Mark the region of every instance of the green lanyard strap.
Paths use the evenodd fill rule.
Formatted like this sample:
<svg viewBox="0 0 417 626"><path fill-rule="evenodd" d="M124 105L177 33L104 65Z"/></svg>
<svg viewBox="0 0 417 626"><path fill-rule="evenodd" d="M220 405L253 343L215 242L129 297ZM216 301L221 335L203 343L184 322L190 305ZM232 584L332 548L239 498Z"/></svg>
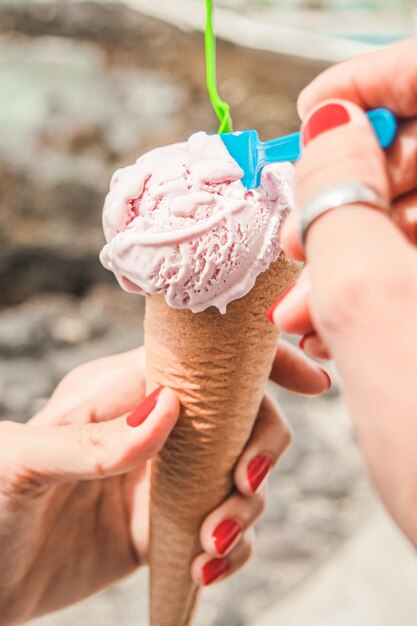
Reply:
<svg viewBox="0 0 417 626"><path fill-rule="evenodd" d="M207 88L211 103L216 114L220 121L220 126L217 133L225 133L233 131L233 124L230 112L230 108L229 104L222 100L218 94L216 72L216 41L213 26L213 15L212 0L206 0L206 17L205 40L206 66L206 76Z"/></svg>

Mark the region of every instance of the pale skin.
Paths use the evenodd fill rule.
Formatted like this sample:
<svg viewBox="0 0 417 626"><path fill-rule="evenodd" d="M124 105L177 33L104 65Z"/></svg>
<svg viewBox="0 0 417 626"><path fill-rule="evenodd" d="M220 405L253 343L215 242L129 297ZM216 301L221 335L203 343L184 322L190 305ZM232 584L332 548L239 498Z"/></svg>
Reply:
<svg viewBox="0 0 417 626"><path fill-rule="evenodd" d="M332 211L319 218L310 228L304 253L301 247L298 231L299 211L295 210L285 227L282 242L289 255L308 263L297 285L276 308L273 317L277 326L288 332L307 336L303 345L310 355L334 358L341 376L344 394L360 444L376 487L389 512L412 542L417 547L417 407L415 390L417 367L417 145L417 37L385 49L335 66L320 76L302 92L298 103L304 129L314 112L328 102L341 101L352 121L316 136L305 148L303 157L297 167L296 188L298 208L309 197L330 184L347 180L358 180L371 186L393 204L393 218L364 206L346 207ZM380 149L362 111L378 106L387 106L399 117L400 129L396 143L385 153Z"/></svg>
<svg viewBox="0 0 417 626"><path fill-rule="evenodd" d="M0 626L10 626L72 604L116 582L147 562L148 544L148 494L147 463L163 445L178 417L179 403L174 393L167 389L162 390L154 409L140 426L133 428L127 424L126 417L144 399L145 381L145 352L140 349L85 364L71 372L60 384L43 410L25 425L0 421L1 456L0 460ZM262 485L256 494L251 491L246 472L247 464L260 453L268 453L275 464L290 443L291 435L284 416L269 398L265 397L255 427L235 471L235 491L221 506L210 514L203 524L200 536L202 551L192 564L191 573L197 584L203 584L202 568L207 561L218 556L213 540L213 531L222 520L233 519L239 522L244 532L242 538L224 553L230 564L228 575L232 574L249 559L252 542L252 526L263 510L265 497ZM296 392L315 395L328 389L328 380L318 365L309 360L288 344L281 341L271 375L273 381Z"/></svg>

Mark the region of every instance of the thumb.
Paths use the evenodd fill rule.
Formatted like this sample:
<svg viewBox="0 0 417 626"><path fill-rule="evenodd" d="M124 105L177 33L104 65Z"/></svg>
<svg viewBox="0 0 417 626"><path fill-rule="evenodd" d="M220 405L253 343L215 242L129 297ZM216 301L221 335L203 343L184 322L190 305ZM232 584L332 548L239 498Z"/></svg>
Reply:
<svg viewBox="0 0 417 626"><path fill-rule="evenodd" d="M22 427L18 453L12 455L12 467L17 465L15 473L24 481L26 475L32 484L102 478L125 473L134 469L154 456L161 449L178 419L180 408L178 399L171 390L164 388L149 396L135 412L136 418L141 411L141 418L139 426L131 426L139 421L123 417L111 421L96 423L41 427L28 425ZM13 455L17 461L13 464ZM16 451L16 442L13 447Z"/></svg>

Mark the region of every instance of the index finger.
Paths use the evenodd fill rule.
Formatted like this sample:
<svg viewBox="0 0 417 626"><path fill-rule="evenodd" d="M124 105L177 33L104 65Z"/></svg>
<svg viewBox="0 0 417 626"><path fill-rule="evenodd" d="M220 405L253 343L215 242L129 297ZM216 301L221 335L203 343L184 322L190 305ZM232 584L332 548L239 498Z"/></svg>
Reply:
<svg viewBox="0 0 417 626"><path fill-rule="evenodd" d="M305 395L319 395L327 391L331 384L328 374L318 364L307 357L285 340L281 340L278 346L270 376L270 380L291 391Z"/></svg>
<svg viewBox="0 0 417 626"><path fill-rule="evenodd" d="M332 67L322 73L309 85L301 92L298 102L298 110L302 120L311 109L324 100L338 98L349 100L366 110L382 106L389 108L399 117L412 117L417 115L417 36L408 39L379 50L359 56Z"/></svg>

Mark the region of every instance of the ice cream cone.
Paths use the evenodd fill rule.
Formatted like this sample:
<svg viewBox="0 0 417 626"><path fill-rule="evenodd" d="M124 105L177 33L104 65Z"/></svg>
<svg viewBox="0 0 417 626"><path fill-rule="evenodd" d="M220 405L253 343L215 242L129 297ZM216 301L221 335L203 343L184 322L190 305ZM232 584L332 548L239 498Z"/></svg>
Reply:
<svg viewBox="0 0 417 626"><path fill-rule="evenodd" d="M200 526L206 515L229 495L233 482L233 469L249 437L257 415L274 356L278 333L266 318L266 311L273 301L297 276L299 267L282 256L265 272L260 274L253 289L244 297L231 303L223 316L214 306L201 313L174 309L168 306L163 296L147 296L145 331L149 391L158 385L168 386L176 392L182 404L180 419L165 447L153 464L151 483L151 626L190 626L199 591L190 578L190 566L193 559L202 550L199 539Z"/></svg>

